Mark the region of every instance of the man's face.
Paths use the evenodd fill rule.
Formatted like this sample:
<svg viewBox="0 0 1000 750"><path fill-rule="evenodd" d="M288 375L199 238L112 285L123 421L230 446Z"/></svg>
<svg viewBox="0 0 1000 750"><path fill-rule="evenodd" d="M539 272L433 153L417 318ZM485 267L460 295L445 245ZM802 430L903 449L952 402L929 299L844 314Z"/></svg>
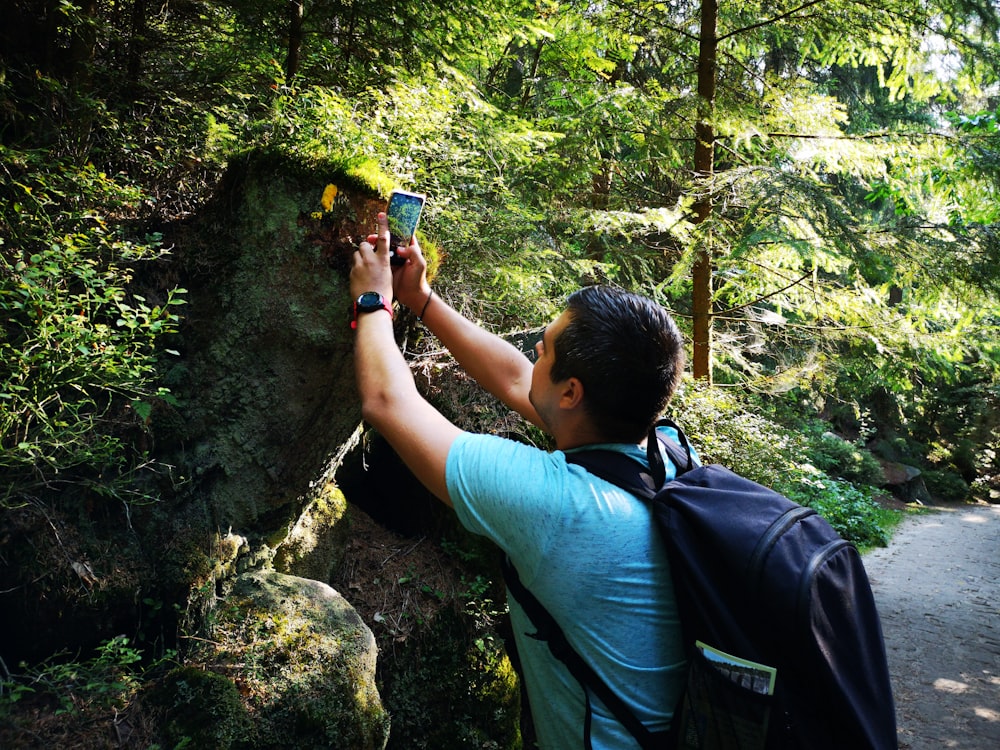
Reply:
<svg viewBox="0 0 1000 750"><path fill-rule="evenodd" d="M555 359L554 341L570 322L570 313L565 311L547 326L540 341L535 345L536 361L533 369L529 400L546 426L551 424L550 418L557 406L561 390L558 384L552 382L551 372Z"/></svg>

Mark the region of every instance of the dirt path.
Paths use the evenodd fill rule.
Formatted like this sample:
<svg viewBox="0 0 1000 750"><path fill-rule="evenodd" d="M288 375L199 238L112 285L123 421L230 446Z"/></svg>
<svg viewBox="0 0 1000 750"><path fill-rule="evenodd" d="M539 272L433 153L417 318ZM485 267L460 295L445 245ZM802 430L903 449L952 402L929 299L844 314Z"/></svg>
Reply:
<svg viewBox="0 0 1000 750"><path fill-rule="evenodd" d="M1000 506L953 506L907 519L896 533L890 546L867 554L864 558L881 616L896 700L899 747L914 750L953 748L968 750L995 750L1000 747Z"/></svg>

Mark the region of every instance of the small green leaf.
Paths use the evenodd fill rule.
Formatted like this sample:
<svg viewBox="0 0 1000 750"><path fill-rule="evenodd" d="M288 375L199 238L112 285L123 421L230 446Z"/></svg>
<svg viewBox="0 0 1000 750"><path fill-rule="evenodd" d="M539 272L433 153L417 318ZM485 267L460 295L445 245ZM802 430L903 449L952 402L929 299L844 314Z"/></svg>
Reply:
<svg viewBox="0 0 1000 750"><path fill-rule="evenodd" d="M131 402L131 407L140 418L141 420L146 421L150 418L152 410L152 405L146 402L135 400Z"/></svg>

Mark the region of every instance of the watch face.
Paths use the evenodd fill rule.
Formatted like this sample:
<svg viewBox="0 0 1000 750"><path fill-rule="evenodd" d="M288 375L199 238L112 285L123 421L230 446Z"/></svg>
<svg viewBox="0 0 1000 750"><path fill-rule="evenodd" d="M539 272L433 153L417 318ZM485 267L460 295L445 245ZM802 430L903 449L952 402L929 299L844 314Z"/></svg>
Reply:
<svg viewBox="0 0 1000 750"><path fill-rule="evenodd" d="M372 311L381 309L383 304L382 297L379 293L370 291L364 293L358 298L357 303L359 311Z"/></svg>

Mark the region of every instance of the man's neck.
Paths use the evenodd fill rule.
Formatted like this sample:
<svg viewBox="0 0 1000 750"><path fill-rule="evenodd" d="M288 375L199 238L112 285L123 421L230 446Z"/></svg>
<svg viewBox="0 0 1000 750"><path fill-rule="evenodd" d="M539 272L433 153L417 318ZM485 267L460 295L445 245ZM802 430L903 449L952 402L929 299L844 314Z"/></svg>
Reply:
<svg viewBox="0 0 1000 750"><path fill-rule="evenodd" d="M555 435L556 449L563 451L599 444L614 442L593 429L584 429L581 428L570 431L564 435Z"/></svg>

